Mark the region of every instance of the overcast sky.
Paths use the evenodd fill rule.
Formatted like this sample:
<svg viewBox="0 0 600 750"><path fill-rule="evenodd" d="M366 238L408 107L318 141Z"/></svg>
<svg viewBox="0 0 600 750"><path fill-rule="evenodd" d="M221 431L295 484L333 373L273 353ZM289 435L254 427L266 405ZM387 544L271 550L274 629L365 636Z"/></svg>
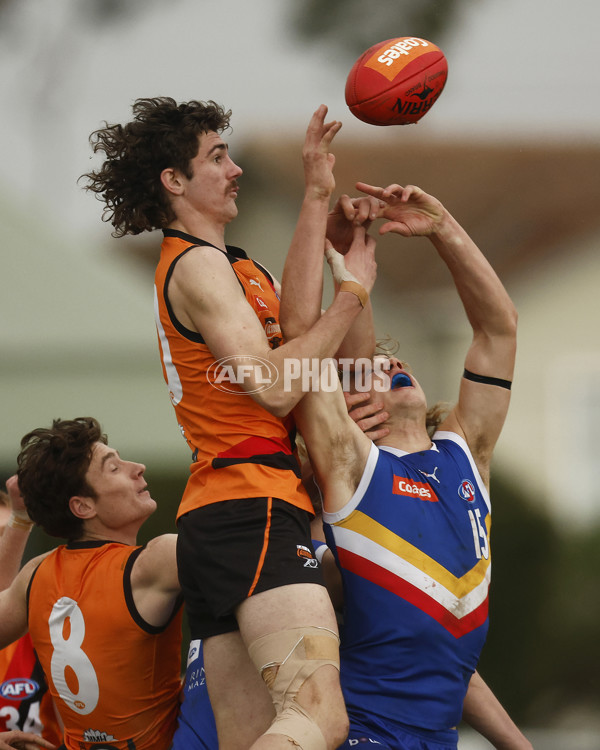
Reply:
<svg viewBox="0 0 600 750"><path fill-rule="evenodd" d="M76 186L76 177L91 166L87 136L104 121L127 121L132 101L139 96L170 95L179 100L213 98L233 110L232 148L258 131L297 134L299 147L308 117L321 102L328 104L332 117L344 120L344 133L366 138L401 137L405 128L376 128L355 120L345 106L343 95L347 66L342 65L333 46L303 46L289 34L289 0L174 0L149 4L143 14L119 26L83 28L77 17L78 0L18 0L13 15L6 20L0 53L1 139L0 192L11 196L15 203L39 202L62 223L66 232L108 233L99 222L100 205ZM474 0L464 10L452 38L443 45L449 61L449 78L445 91L431 112L416 126L424 135L461 134L471 137L545 138L600 141L600 89L595 78L600 5L596 0ZM410 35L409 29L390 29L390 37ZM372 12L377 3L365 4L365 12Z"/></svg>

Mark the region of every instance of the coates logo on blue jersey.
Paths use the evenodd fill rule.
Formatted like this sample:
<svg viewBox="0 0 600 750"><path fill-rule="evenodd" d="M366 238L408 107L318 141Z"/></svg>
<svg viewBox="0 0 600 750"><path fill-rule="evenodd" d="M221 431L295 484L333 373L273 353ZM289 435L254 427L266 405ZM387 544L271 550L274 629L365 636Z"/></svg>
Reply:
<svg viewBox="0 0 600 750"><path fill-rule="evenodd" d="M466 479L461 482L458 489L458 493L461 498L469 502L473 502L475 499L475 488L473 484L470 480Z"/></svg>
<svg viewBox="0 0 600 750"><path fill-rule="evenodd" d="M0 696L5 699L19 701L32 697L39 689L39 684L32 680L24 678L12 678L0 684Z"/></svg>

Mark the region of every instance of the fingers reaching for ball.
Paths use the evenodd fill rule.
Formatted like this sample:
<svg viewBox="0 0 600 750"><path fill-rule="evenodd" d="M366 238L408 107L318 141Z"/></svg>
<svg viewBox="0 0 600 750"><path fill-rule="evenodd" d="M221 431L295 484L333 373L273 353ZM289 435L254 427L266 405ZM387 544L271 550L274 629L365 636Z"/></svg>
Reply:
<svg viewBox="0 0 600 750"><path fill-rule="evenodd" d="M328 110L325 105L321 105L314 113L307 128L302 155L304 167L306 194L317 199L328 200L335 187L335 180L333 174L333 169L335 162L335 157L329 150L335 136L340 129L342 124L338 121L324 122Z"/></svg>
<svg viewBox="0 0 600 750"><path fill-rule="evenodd" d="M358 182L356 186L358 190L380 200L384 205L380 210L377 218L387 220L378 230L381 235L391 232L406 236L426 236L438 231L444 220L448 215L444 207L438 199L426 193L420 188L414 185L402 186L398 184L393 184L385 188L370 185L366 183Z"/></svg>

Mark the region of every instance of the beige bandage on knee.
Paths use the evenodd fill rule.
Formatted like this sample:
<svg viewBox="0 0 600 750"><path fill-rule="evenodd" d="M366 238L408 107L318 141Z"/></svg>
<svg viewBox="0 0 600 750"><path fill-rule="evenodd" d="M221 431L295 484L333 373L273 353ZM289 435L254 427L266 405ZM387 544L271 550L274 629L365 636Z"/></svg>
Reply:
<svg viewBox="0 0 600 750"><path fill-rule="evenodd" d="M327 743L321 729L307 712L296 701L292 701L274 720L265 734L280 734L285 736L295 745L302 750L327 750Z"/></svg>
<svg viewBox="0 0 600 750"><path fill-rule="evenodd" d="M320 728L295 699L303 683L322 665L331 665L339 670L339 639L336 633L326 628L312 627L304 627L273 633L262 637L253 642L248 649L250 657L258 669L270 692L277 715L268 732L286 735L302 748L325 748L326 744Z"/></svg>
<svg viewBox="0 0 600 750"><path fill-rule="evenodd" d="M325 251L325 255L335 281L340 285L340 291L347 291L356 295L364 309L369 297L368 293L352 273L346 268L345 264L344 257L332 247L328 247Z"/></svg>

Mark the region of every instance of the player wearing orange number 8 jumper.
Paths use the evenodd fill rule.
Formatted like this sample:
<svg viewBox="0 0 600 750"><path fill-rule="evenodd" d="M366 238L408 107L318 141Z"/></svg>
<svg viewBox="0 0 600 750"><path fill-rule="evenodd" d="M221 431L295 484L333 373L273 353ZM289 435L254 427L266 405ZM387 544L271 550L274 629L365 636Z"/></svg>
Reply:
<svg viewBox="0 0 600 750"><path fill-rule="evenodd" d="M70 750L90 750L98 745L117 750L167 750L176 725L180 690L181 594L176 572L175 535L169 534L155 538L144 547L136 545L136 534L157 506L147 489L143 465L123 460L117 452L109 447L98 423L90 417L74 420L56 420L50 429L40 428L24 436L18 460L18 482L30 517L50 535L66 538L68 543L27 563L7 590L0 592L0 648L29 632L64 727L64 745Z"/></svg>
<svg viewBox="0 0 600 750"><path fill-rule="evenodd" d="M221 134L229 127L229 114L213 102L176 103L169 98L136 101L134 120L124 126L108 126L95 134L95 149L107 154L102 169L89 175L89 188L103 197L117 235L162 228L164 239L155 279L155 311L164 372L180 428L192 451L191 472L178 515L178 565L193 639L203 639L207 684L222 750L290 747L290 740L304 750L332 750L344 740L348 723L339 684L337 624L313 552L309 525L313 508L301 484L294 443L294 422L288 415L302 397L302 378L285 379L286 362L334 356L350 330L370 325L368 294L374 279L374 262L347 245L346 262L356 281L342 285L331 307L313 327L290 344L280 341L278 283L242 251L225 244L225 228L237 215L236 200L242 171L231 158ZM320 247L334 184L330 146L341 124L324 120L328 110L321 105L309 122L303 151L305 194L291 247ZM342 199L330 216L330 229L339 247L353 224L366 224L376 215L377 199Z"/></svg>

